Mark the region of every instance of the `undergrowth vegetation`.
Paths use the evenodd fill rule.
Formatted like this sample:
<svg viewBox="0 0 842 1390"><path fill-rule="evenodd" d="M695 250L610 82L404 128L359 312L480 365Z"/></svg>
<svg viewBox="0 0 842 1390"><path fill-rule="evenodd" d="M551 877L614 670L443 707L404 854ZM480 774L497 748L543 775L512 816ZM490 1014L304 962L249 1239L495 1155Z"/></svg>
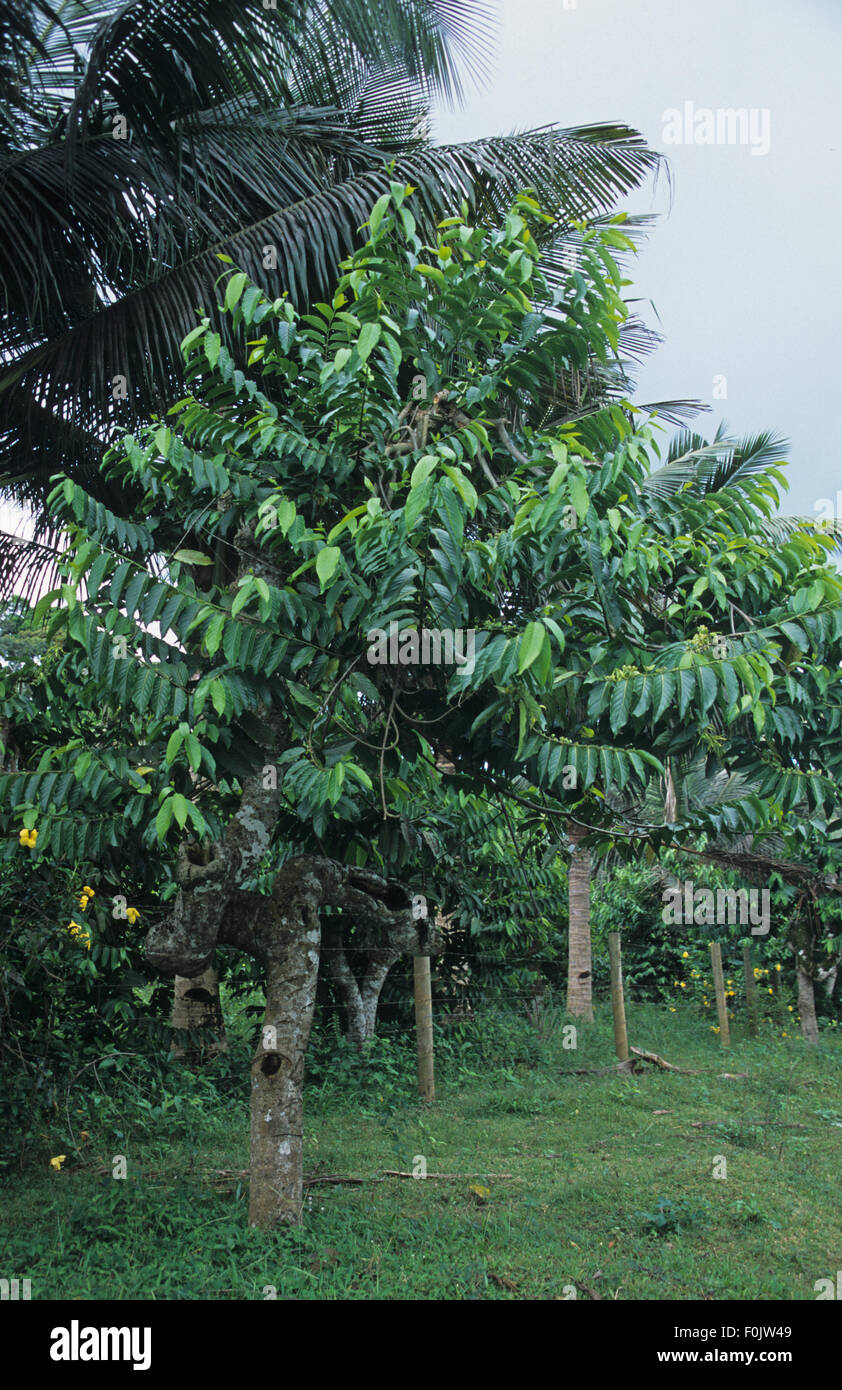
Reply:
<svg viewBox="0 0 842 1390"><path fill-rule="evenodd" d="M246 1227L248 1140L243 1101L249 1015L232 1012L230 1051L194 1073L181 1064L118 1056L89 1066L86 1092L60 1108L23 1173L9 1176L4 1191L3 1267L32 1279L33 1298L290 1299L465 1298L814 1299L814 1283L842 1264L842 1220L838 1215L837 1180L842 1133L842 1047L829 1030L815 1049L767 1024L753 1040L737 1025L727 1054L694 1011L632 1006L630 1038L684 1069L679 1074L650 1067L628 1076L614 1070L610 1014L602 1007L593 1026L579 1028L574 1050L562 1011L550 1002L537 1021L501 1009L437 1032L437 1104L423 1107L417 1099L412 1036L398 1031L378 1037L361 1058L323 1025L314 1038L306 1097L306 1204L302 1227L269 1235Z"/></svg>

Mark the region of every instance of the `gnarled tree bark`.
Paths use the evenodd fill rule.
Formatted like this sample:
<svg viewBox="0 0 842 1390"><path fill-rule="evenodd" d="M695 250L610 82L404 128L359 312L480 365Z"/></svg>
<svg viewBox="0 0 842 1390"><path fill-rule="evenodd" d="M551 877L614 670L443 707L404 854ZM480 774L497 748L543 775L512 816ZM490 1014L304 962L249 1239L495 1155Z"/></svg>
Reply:
<svg viewBox="0 0 842 1390"><path fill-rule="evenodd" d="M258 780L250 779L244 789L242 805L208 864L195 864L188 846L180 853L179 874L181 890L171 917L148 933L146 948L149 961L167 973L196 974L206 968L217 942L236 946L260 960L266 971L266 1009L260 1041L251 1068L251 1145L250 1224L264 1228L300 1221L303 1190L302 1141L302 1092L306 1051L313 1015L321 944L320 909L328 905L345 911L380 938L361 993L364 1021L371 1017L387 969L405 950L427 955L440 948L437 934L427 921L413 918L411 895L403 886L374 873L318 856L302 855L287 861L277 873L271 896L261 896L243 885L255 862L243 851L243 832L254 823Z"/></svg>
<svg viewBox="0 0 842 1390"><path fill-rule="evenodd" d="M327 955L327 971L345 1007L347 1018L347 1037L360 1049L374 1036L380 996L389 971L404 954L419 954L419 932L420 923L411 919L407 922L393 923L385 932L375 924L365 926L355 937L353 945L355 951L363 954L365 964L361 974L355 975L347 956L341 918L332 918L323 930L323 947Z"/></svg>
<svg viewBox="0 0 842 1390"><path fill-rule="evenodd" d="M199 1065L205 1060L227 1050L227 1041L220 999L217 971L210 965L204 972L193 978L176 975L175 979L171 1026L176 1031L171 1044L172 1056L193 1066ZM188 1032L193 1035L185 1044L180 1036L179 1032Z"/></svg>

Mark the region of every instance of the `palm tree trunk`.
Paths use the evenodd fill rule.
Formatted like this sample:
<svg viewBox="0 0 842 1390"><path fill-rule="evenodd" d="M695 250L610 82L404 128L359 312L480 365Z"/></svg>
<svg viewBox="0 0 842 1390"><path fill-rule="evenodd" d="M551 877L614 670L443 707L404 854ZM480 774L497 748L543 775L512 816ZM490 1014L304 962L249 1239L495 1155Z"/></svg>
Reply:
<svg viewBox="0 0 842 1390"><path fill-rule="evenodd" d="M569 956L567 1010L569 1014L593 1023L592 984L592 963L589 892L590 886L590 853L579 845L586 833L581 827L568 823L567 832L573 848L569 869Z"/></svg>

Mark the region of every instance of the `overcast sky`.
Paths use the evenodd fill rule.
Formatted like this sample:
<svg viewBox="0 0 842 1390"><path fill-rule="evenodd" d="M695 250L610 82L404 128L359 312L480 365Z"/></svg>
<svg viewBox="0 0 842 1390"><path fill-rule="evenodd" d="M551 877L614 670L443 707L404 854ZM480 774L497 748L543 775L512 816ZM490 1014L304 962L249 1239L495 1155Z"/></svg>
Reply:
<svg viewBox="0 0 842 1390"><path fill-rule="evenodd" d="M629 124L670 157L673 173L672 209L666 185L626 203L628 210L665 212L631 271L635 294L653 303L646 317L667 339L639 374L638 401L694 397L714 408L697 426L705 434L723 417L735 434L774 429L791 439L790 491L781 510L816 515L816 502L842 489L839 437L833 424L840 396L839 313L842 295L842 0L576 0L495 0L501 21L492 82L457 112L438 112L435 134L447 143L555 123L566 126L611 120ZM707 134L704 112L732 108L756 113L747 145L695 143ZM667 129L666 111L681 111L681 128ZM694 143L665 143L665 135L693 135Z"/></svg>

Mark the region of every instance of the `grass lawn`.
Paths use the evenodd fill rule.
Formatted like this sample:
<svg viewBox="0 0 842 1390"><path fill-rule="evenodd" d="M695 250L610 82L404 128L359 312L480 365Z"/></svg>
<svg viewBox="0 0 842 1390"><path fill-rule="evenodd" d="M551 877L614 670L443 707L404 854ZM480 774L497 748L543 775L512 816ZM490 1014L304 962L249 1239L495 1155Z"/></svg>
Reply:
<svg viewBox="0 0 842 1390"><path fill-rule="evenodd" d="M471 1038L441 1046L436 1105L424 1108L414 1097L412 1039L381 1048L364 1081L313 1080L309 1086L306 1125L306 1173L363 1178L359 1185L312 1185L301 1228L268 1235L247 1229L247 1184L235 1174L249 1162L245 1084L217 1097L208 1078L173 1080L164 1095L126 1083L114 1095L95 1090L72 1127L79 1143L59 1172L50 1168L47 1151L4 1186L0 1263L9 1276L32 1279L32 1298L261 1299L273 1288L278 1298L315 1299L815 1299L814 1282L842 1270L842 1213L838 1197L842 1149L842 1040L831 1031L814 1050L775 1029L756 1041L737 1035L726 1054L703 1020L646 1005L629 1008L630 1040L697 1075L669 1073L647 1065L637 1076L573 1074L613 1063L609 1009L601 1007L595 1026L579 1028L578 1050L564 1050L561 1016L552 1017L540 1033L512 1017L481 1019ZM383 1176L386 1169L409 1171L420 1154L430 1175L425 1180ZM128 1178L111 1178L112 1156L127 1155Z"/></svg>

